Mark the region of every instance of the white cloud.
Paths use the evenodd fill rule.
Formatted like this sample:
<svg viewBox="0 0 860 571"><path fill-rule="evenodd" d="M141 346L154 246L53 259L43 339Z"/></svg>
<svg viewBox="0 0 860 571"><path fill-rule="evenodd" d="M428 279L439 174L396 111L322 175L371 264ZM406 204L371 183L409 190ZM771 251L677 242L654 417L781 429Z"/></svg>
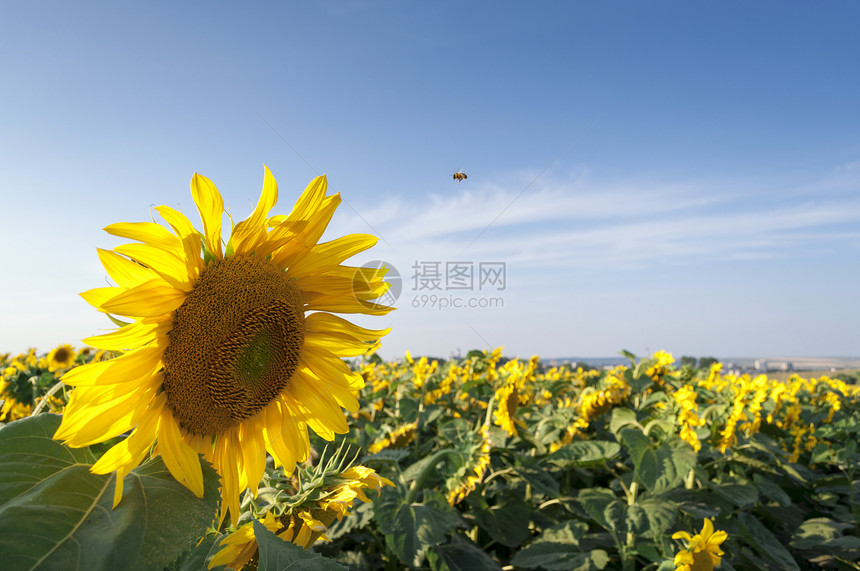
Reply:
<svg viewBox="0 0 860 571"><path fill-rule="evenodd" d="M672 183L638 181L610 186L582 181L571 184L551 182L518 197L522 189L489 185L448 198L435 195L422 200L399 198L360 213L394 249L384 253L401 261L419 259L462 259L503 260L531 266L567 266L616 268L660 262L678 262L693 257L713 260L786 256L791 250L812 245L842 248L847 241L857 245L860 233L840 226L860 221L860 195L839 192L827 193L809 184L801 195L794 188L786 191L794 199L776 202L753 189L706 180ZM337 231L369 231L358 217Z"/></svg>

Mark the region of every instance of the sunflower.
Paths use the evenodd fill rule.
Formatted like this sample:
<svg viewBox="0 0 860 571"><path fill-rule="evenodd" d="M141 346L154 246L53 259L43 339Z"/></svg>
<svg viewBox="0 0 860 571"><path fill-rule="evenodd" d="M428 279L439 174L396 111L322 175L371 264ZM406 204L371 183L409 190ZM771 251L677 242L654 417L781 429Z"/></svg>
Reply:
<svg viewBox="0 0 860 571"><path fill-rule="evenodd" d="M390 434L368 447L369 454L375 454L387 448L402 448L411 443L415 436L415 432L417 429L417 421L402 425L393 430Z"/></svg>
<svg viewBox="0 0 860 571"><path fill-rule="evenodd" d="M95 348L124 353L119 357L74 368L62 377L62 382L75 387L55 437L74 447L88 446L131 431L130 435L105 453L91 469L96 474L117 473L114 506L121 500L123 477L140 464L155 444L171 474L199 497L203 495L203 479L198 454L202 454L221 475L221 522L229 510L234 526L239 515L239 495L248 488L256 495L268 452L287 474L309 456L308 426L326 440L349 430L342 409L357 410L356 391L364 385L361 376L351 371L341 358L362 355L389 331L364 329L328 312L384 315L394 308L372 303L387 291L386 270L342 266L344 260L375 245L377 238L358 233L323 243L318 242L340 202L339 194L326 196L326 177L317 177L308 186L289 215L267 216L277 200L277 183L266 167L263 188L254 212L245 220L231 225L230 238L222 244L223 199L212 181L195 173L190 188L204 226L201 234L183 214L166 205L155 208L173 231L153 222L111 224L105 231L136 242L97 252L106 270L119 286L93 289L80 295L103 313L127 317L129 321L116 331L83 340Z"/></svg>
<svg viewBox="0 0 860 571"><path fill-rule="evenodd" d="M71 367L74 363L77 356L74 349L71 345L65 344L59 346L51 351L47 357L48 371L53 372L59 369L65 369Z"/></svg>
<svg viewBox="0 0 860 571"><path fill-rule="evenodd" d="M506 383L496 391L495 396L499 403L495 416L495 424L499 426L505 430L509 436L517 436L516 420L513 418L519 407L519 396L518 389L515 383Z"/></svg>
<svg viewBox="0 0 860 571"><path fill-rule="evenodd" d="M474 461L471 465L467 465L461 468L453 478L449 478L448 484L449 490L447 496L448 504L454 505L460 502L474 490L483 481L484 475L491 461L490 453L492 444L489 435L489 428L488 424L483 424L479 430L480 444L470 457L470 461ZM474 452L478 452L476 458Z"/></svg>
<svg viewBox="0 0 860 571"><path fill-rule="evenodd" d="M679 550L674 559L677 571L712 571L714 567L720 565L723 552L719 547L728 537L726 532L721 530L715 531L711 520L705 517L701 533L691 537L689 533L684 531L677 532L672 535L672 539L684 539L687 543L687 548Z"/></svg>
<svg viewBox="0 0 860 571"><path fill-rule="evenodd" d="M275 517L271 511L267 510L262 518L257 518L268 530L274 533L280 538L307 549L318 539L329 540L325 534L335 519L339 521L352 514L350 510L356 500L368 503L372 500L366 495L365 490L374 490L380 494L382 486L395 486L391 481L378 475L374 470L358 464L341 473L334 475L335 483L324 486L307 495L307 500L298 506L287 508L281 516ZM241 569L256 556L258 550L252 522L248 522L219 542L222 548L209 563L209 568L221 565L226 565L234 569Z"/></svg>

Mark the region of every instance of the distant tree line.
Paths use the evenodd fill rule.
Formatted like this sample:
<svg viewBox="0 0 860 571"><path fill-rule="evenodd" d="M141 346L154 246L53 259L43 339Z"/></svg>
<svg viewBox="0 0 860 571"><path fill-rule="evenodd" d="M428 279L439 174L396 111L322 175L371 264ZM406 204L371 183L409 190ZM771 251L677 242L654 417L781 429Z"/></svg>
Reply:
<svg viewBox="0 0 860 571"><path fill-rule="evenodd" d="M713 357L702 357L698 358L690 356L682 356L680 359L680 367L689 367L693 369L699 368L700 369L710 369L711 365L718 362L718 359Z"/></svg>

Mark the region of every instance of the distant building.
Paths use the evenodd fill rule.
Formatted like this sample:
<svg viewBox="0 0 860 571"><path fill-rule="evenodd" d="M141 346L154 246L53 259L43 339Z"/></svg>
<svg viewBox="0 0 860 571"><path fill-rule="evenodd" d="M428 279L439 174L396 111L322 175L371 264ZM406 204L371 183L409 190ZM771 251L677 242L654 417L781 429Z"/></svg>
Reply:
<svg viewBox="0 0 860 571"><path fill-rule="evenodd" d="M768 364L766 360L762 359L756 359L754 365L754 370L756 371L767 372L768 370Z"/></svg>

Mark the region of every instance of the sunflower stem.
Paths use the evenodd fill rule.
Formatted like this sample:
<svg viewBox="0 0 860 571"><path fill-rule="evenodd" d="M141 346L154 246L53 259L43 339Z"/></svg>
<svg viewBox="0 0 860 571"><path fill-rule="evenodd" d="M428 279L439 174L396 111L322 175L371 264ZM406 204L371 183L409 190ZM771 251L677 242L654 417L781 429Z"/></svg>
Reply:
<svg viewBox="0 0 860 571"><path fill-rule="evenodd" d="M627 532L626 537L626 544L622 554L622 563L624 571L632 571L635 567L635 558L631 554L635 548L635 534L632 532ZM627 503L629 507L635 505L638 493L639 482L635 478L631 483L627 497Z"/></svg>
<svg viewBox="0 0 860 571"><path fill-rule="evenodd" d="M46 405L50 397L52 397L56 393L60 391L64 387L63 383L58 381L42 398L33 410L29 416L35 416L39 414L43 409Z"/></svg>
<svg viewBox="0 0 860 571"><path fill-rule="evenodd" d="M491 417L495 400L495 394L490 400L487 406L487 412L485 416L484 425L490 426L491 421Z"/></svg>

